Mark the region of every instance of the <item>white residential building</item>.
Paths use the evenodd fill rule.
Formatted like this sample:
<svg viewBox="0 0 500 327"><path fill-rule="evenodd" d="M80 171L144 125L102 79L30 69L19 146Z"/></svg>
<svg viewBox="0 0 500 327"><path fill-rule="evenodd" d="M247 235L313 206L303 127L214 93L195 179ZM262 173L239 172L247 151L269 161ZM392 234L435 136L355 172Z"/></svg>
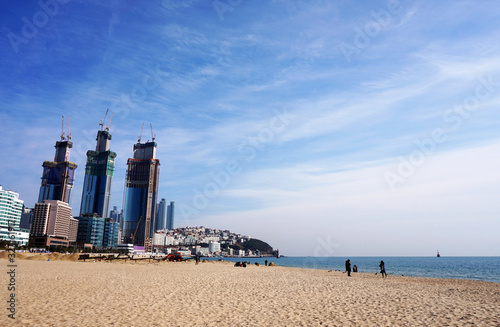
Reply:
<svg viewBox="0 0 500 327"><path fill-rule="evenodd" d="M19 194L15 192L7 190L3 190L2 186L0 186L0 240L7 240L17 242L19 246L27 243L25 237L25 231L20 231L20 222L23 209L23 200L19 200Z"/></svg>
<svg viewBox="0 0 500 327"><path fill-rule="evenodd" d="M219 242L211 241L209 242L209 246L208 248L210 253L214 254L215 253L220 253L221 251L221 247Z"/></svg>

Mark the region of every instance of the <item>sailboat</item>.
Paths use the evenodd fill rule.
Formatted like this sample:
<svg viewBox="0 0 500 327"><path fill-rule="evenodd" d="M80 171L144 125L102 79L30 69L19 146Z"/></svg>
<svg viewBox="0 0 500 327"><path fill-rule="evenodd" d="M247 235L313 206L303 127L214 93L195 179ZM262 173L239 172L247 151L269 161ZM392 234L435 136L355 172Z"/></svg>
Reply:
<svg viewBox="0 0 500 327"><path fill-rule="evenodd" d="M440 254L438 250L437 253L437 257L440 257Z"/></svg>

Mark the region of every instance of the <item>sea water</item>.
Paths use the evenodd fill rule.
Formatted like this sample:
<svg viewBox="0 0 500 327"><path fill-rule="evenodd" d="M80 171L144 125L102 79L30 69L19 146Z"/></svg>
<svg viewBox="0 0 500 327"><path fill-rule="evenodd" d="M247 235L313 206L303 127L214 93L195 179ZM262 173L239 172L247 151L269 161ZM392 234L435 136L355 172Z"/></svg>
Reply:
<svg viewBox="0 0 500 327"><path fill-rule="evenodd" d="M261 258L222 258L226 261L248 261L253 264L256 262L264 266L265 260L272 262L280 266L345 271L345 260L350 259L352 266L357 265L358 272L371 273L379 273L379 264L382 259L385 264L387 275L393 275L423 277L440 278L465 279L487 281L500 283L500 257L283 257L279 258L271 257L265 257ZM218 260L218 258L212 258L212 260Z"/></svg>

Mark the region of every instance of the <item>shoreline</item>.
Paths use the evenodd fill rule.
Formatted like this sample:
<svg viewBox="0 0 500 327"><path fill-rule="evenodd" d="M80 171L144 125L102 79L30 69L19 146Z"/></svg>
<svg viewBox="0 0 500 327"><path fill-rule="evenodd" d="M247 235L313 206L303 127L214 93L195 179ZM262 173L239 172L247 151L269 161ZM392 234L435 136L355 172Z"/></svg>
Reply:
<svg viewBox="0 0 500 327"><path fill-rule="evenodd" d="M349 278L343 272L280 266L272 267L249 265L245 268L233 266L231 262L206 261L197 265L193 262L128 262L51 260L17 259L17 312L14 326L166 326L316 326L376 326L385 325L390 326L459 325L472 324L492 326L500 324L500 284L483 281L400 276L394 275L384 279L371 273L357 273ZM11 322L5 311L0 318L0 325ZM0 280L4 289L8 276L4 273ZM5 269L9 260L0 259L0 265Z"/></svg>
<svg viewBox="0 0 500 327"><path fill-rule="evenodd" d="M323 270L328 271L345 272L341 269L323 267L311 267L288 265L283 265L279 263L281 258L271 257L201 257L201 259L210 262L225 262L234 263L238 261L244 261L248 262L252 265L260 259L259 265L264 265L265 260L278 266L288 268L295 268L311 270ZM55 252L47 253L15 252L16 260L39 260L48 259L54 261L60 260L67 261L79 261L78 258L83 253L63 254ZM486 280L479 277L474 278L458 277L426 276L418 275L410 273L406 274L398 274L396 271L388 274L389 276L396 277L426 278L452 280L462 280L479 281L500 284L500 281L492 280ZM143 254L133 254L132 256L139 260L145 260L151 258L154 262L154 256ZM92 257L106 256L111 255L120 255L117 253L89 253L90 257L86 260L92 260ZM365 270L356 272L352 272L353 275L358 274L371 274L378 275L379 273L376 268L371 271ZM281 257L286 259L303 258L314 259L333 258L342 259L345 257ZM7 251L0 251L0 259L7 259ZM384 257L384 259L389 258L399 259L400 258L413 258L411 257ZM354 259L359 258L380 258L379 257L350 257ZM455 257L458 258L484 258L482 257ZM194 260L194 257L190 257L186 261ZM157 257L164 257L164 255L157 255ZM500 258L497 256L487 258ZM423 258L435 258L433 257L420 257ZM123 261L123 257L121 259L116 261Z"/></svg>

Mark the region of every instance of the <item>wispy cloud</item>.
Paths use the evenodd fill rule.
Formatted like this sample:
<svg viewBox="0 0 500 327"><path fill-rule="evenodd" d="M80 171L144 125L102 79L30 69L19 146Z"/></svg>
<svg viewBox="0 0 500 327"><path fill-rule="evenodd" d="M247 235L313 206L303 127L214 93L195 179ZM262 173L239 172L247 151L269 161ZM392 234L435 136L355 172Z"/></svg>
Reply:
<svg viewBox="0 0 500 327"><path fill-rule="evenodd" d="M143 140L150 139L149 123L153 125L161 161L160 196L191 207L197 190L203 190L214 174L227 171L227 164L235 161L240 169L200 213L187 219L178 211L177 226L195 221L199 225L228 228L265 239L286 253L311 255L319 237L333 237L339 245L338 254L378 255L383 254L421 255L433 252L441 240L455 249L455 254L495 254L489 249L498 247L492 232L498 210L494 196L499 176L492 167L498 164L498 140L500 72L496 2L487 0L481 7L472 1L433 3L423 1L401 2L400 10L387 16L379 16L391 11L385 1L359 3L343 2L243 2L220 17L211 2L191 0L179 1L165 0L136 7L122 2L70 2L16 52L7 50L3 58L0 79L0 127L3 133L0 145L8 155L0 161L0 182L19 191L29 207L37 200L42 161L53 158L55 140L59 139L61 115L70 115L74 146L71 158L79 164L72 207L78 213L86 151L94 147L98 124L108 106L113 112L111 149L118 153L111 204L121 207L126 164L144 121ZM390 191L383 172L397 170L401 158L407 158L437 129L443 129L446 138L396 191ZM11 2L2 13L2 49L11 49L7 34L11 30L22 36L22 16L32 17L38 6ZM363 32L369 40L347 62L340 46L343 42L354 45ZM455 107L469 103L481 85L489 91L470 111L460 112ZM462 242L467 231L484 234L487 242L471 242ZM278 111L290 120L278 129L270 129ZM387 238L381 245L376 242L380 234ZM450 230L453 218L460 223ZM480 79L490 80L487 87Z"/></svg>

